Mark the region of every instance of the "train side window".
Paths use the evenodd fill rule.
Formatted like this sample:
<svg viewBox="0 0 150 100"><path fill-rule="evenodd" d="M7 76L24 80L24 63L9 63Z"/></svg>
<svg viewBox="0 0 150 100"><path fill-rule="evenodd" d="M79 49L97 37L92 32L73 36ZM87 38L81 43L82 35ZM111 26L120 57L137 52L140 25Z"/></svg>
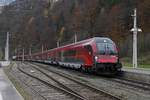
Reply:
<svg viewBox="0 0 150 100"><path fill-rule="evenodd" d="M86 48L88 50L89 54L92 54L93 52L92 47L90 45L87 45L83 47Z"/></svg>
<svg viewBox="0 0 150 100"><path fill-rule="evenodd" d="M75 56L76 54L76 50L68 50L64 52L64 56Z"/></svg>

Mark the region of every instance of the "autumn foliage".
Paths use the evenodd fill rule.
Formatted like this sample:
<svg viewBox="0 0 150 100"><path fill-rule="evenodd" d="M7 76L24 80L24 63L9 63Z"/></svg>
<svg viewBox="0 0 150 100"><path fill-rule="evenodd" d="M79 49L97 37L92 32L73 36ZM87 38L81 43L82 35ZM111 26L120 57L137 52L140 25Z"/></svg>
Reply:
<svg viewBox="0 0 150 100"><path fill-rule="evenodd" d="M127 41L132 39L132 35L130 30L133 26L133 20L131 16L133 13L133 9L136 7L138 11L138 27L141 27L143 31L141 37L145 38L141 43L146 46L142 47L139 47L139 50L146 51L150 50L150 44L147 43L147 41L144 41L150 33L150 1L148 0L58 0L57 2L53 2L49 0L17 0L5 7L4 12L0 16L0 25L5 27L0 27L0 31L4 31L8 30L12 33L15 38L10 41L12 41L12 45L11 49L14 51L18 48L25 48L27 54L29 49L29 48L33 48L33 53L41 50L42 44L44 47L44 49L48 49L56 47L56 43L58 40L62 43L69 41L68 43L73 42L74 34L77 34L79 40L96 36L105 36L110 38L116 42L120 48L122 56L130 55L132 48L132 41Z"/></svg>

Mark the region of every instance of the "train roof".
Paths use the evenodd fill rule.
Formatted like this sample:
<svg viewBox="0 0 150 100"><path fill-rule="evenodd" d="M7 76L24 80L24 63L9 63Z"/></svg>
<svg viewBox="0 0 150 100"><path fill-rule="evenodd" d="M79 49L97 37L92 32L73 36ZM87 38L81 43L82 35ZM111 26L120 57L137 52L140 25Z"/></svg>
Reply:
<svg viewBox="0 0 150 100"><path fill-rule="evenodd" d="M94 38L90 38L85 40L79 41L75 43L73 43L63 46L56 48L45 51L43 53L46 53L52 50L56 50L69 47L72 46L78 46L91 44L94 40L96 43L114 43L110 38L104 37L92 37ZM36 55L41 54L41 52L38 52L31 55Z"/></svg>
<svg viewBox="0 0 150 100"><path fill-rule="evenodd" d="M103 43L107 42L105 43L114 43L110 38L104 37L94 37L95 42Z"/></svg>
<svg viewBox="0 0 150 100"><path fill-rule="evenodd" d="M83 45L87 45L93 42L94 41L98 43L114 43L112 40L106 37L92 37L94 38L90 38L85 40L79 41L75 43L73 43L63 46L61 46L57 48L52 49L50 50L54 50L68 47L73 46L78 46L82 44ZM49 50L48 49L48 51L49 51Z"/></svg>

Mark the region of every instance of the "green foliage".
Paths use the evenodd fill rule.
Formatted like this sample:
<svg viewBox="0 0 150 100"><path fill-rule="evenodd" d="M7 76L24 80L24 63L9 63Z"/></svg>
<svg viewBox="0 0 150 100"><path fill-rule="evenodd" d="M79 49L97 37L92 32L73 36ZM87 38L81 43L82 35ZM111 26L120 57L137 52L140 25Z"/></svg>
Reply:
<svg viewBox="0 0 150 100"><path fill-rule="evenodd" d="M150 68L150 53L144 53L146 54L142 54L142 56L138 57L138 67L141 68ZM132 67L132 58L130 57L125 57L121 59L121 63L122 62L124 67Z"/></svg>

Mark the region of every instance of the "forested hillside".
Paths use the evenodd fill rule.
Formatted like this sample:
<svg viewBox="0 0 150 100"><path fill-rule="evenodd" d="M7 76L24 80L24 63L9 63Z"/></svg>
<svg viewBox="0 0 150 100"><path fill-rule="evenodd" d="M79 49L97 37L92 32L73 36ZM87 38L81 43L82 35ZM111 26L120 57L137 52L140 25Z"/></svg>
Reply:
<svg viewBox="0 0 150 100"><path fill-rule="evenodd" d="M96 36L104 36L109 37L117 43L121 51L121 56L130 56L132 52L132 34L130 30L133 26L133 20L131 16L133 14L133 10L136 6L138 13L138 27L142 28L143 32L138 34L139 45L138 47L140 52L148 52L150 49L150 45L149 41L150 37L150 0L55 0L56 2L48 0L16 0L16 1L5 7L2 14L0 14L0 29L1 33L8 31L11 33L11 49L14 53L22 50L20 49L24 47L27 55L29 48L32 48L33 52L40 51L43 44L44 50L56 47L56 42L59 40L61 44L68 42L73 42L74 35L77 34L79 40L80 40Z"/></svg>

